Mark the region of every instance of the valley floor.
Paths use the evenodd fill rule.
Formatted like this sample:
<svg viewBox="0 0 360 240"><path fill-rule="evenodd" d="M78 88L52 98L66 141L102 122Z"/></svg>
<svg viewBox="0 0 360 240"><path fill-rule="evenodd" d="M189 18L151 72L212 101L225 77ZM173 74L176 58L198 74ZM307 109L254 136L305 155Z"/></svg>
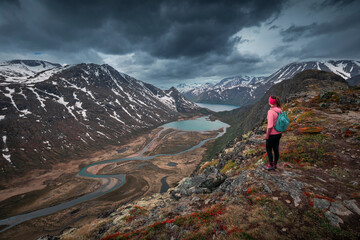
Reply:
<svg viewBox="0 0 360 240"><path fill-rule="evenodd" d="M180 179L191 174L200 161L206 146L176 156L161 156L148 161L136 160L99 165L89 169L91 173L104 174L115 174L126 173L126 183L122 187L99 198L82 203L54 214L28 221L18 225L0 234L0 239L33 239L48 234L58 234L70 226L85 224L101 216L105 216L115 208L125 203L133 201L143 196L159 193L162 186L161 179L167 176L166 183L170 186L174 186ZM135 139L125 146L114 147L94 154L90 158L58 164L50 171L40 170L33 171L23 177L14 180L8 183L8 188L0 191L0 214L2 219L12 216L59 204L74 199L98 189L102 183L98 180L76 177L79 170L91 163L107 160L135 156L153 139L161 129L155 129L150 133ZM218 131L206 132L189 132L167 129L143 155L148 156L181 152L197 144L203 140L217 136Z"/></svg>

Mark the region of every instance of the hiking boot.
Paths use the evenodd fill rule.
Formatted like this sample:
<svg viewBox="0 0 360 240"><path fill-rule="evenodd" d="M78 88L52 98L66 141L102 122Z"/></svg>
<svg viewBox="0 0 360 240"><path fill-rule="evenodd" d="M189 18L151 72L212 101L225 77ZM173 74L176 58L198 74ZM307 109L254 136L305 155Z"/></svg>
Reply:
<svg viewBox="0 0 360 240"><path fill-rule="evenodd" d="M274 161L273 164L274 169L277 169L277 162L279 161Z"/></svg>
<svg viewBox="0 0 360 240"><path fill-rule="evenodd" d="M267 165L269 166L265 167L264 168L269 171L274 170L275 170L273 166L269 164Z"/></svg>

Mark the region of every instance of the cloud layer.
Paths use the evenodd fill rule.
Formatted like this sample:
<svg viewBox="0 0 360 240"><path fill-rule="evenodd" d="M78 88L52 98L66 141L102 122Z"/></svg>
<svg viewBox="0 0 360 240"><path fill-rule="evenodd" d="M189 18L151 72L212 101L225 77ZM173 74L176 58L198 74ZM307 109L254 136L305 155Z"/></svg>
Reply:
<svg viewBox="0 0 360 240"><path fill-rule="evenodd" d="M313 18L313 22L309 22L305 14L293 20L289 13L296 4L291 1L268 0L258 1L249 0L237 1L186 0L178 1L173 0L153 1L146 0L110 1L91 0L83 1L59 0L50 1L42 0L29 0L7 1L1 0L0 5L0 57L4 60L12 58L32 58L48 60L63 63L75 63L84 62L107 63L137 78L159 85L173 85L181 81L192 81L218 78L241 74L261 74L269 72L279 61L275 58L285 58L291 60L301 52L304 58L323 56L320 50L311 57L311 51L301 51L311 40L318 45L320 40L330 35L343 34L353 31L355 26L359 26L359 14L345 12L326 19L333 10L349 11L360 6L356 1L308 1L306 5L300 5L306 13L311 13L311 8L317 8L321 16ZM340 51L344 51L359 40L359 32L353 36L355 41L345 41ZM334 58L347 55L332 51ZM359 47L348 52L359 54ZM266 38L267 34L272 34L272 39ZM330 40L327 47L334 47ZM251 34L255 39L248 39Z"/></svg>

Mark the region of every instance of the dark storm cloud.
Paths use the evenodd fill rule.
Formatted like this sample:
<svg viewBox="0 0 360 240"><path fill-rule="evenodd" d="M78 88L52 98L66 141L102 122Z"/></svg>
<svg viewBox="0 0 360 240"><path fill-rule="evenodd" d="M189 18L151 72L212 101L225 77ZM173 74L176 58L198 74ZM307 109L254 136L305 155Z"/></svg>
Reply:
<svg viewBox="0 0 360 240"><path fill-rule="evenodd" d="M56 1L45 1L24 0L20 1L1 1L0 6L1 10L0 39L3 44L8 50L21 49L32 49L32 51L53 51L57 50L71 52L90 48L105 53L122 54L140 50L149 53L153 56L163 58L192 57L213 52L219 54L231 51L233 43L228 41L229 37L244 27L257 25L280 11L282 2L275 0L254 1L250 0L238 1L137 1L97 1L93 0L77 1L60 0Z"/></svg>
<svg viewBox="0 0 360 240"><path fill-rule="evenodd" d="M354 14L352 15L346 16L346 18L341 19L337 19L332 21L319 24L318 23L314 23L307 25L301 25L297 26L293 25L286 29L279 31L282 37L284 42L289 42L297 40L302 37L320 37L323 35L331 35L337 33L344 32L348 31L352 29L358 29L360 22L360 14ZM351 37L356 37L355 35Z"/></svg>
<svg viewBox="0 0 360 240"><path fill-rule="evenodd" d="M159 85L166 82L184 81L187 79L223 77L242 74L271 74L281 64L310 58L328 56L332 58L342 57L347 58L358 55L360 51L360 35L358 29L360 22L360 15L356 9L360 9L360 1L310 0L303 1L289 0L230 0L226 1L214 0L98 0L0 0L0 55L1 61L16 58L33 58L62 63L77 63L82 62L107 63L139 79Z"/></svg>
<svg viewBox="0 0 360 240"><path fill-rule="evenodd" d="M351 4L357 0L326 0L320 3L317 4L321 7L336 6L342 6Z"/></svg>
<svg viewBox="0 0 360 240"><path fill-rule="evenodd" d="M276 25L271 25L273 26L269 27L269 31L270 30L278 29L280 27Z"/></svg>
<svg viewBox="0 0 360 240"><path fill-rule="evenodd" d="M153 79L157 76L166 79L183 79L197 77L204 77L219 76L223 75L228 76L237 75L241 72L250 72L257 68L257 64L262 62L262 59L256 56L248 55L241 55L234 52L228 56L216 55L214 54L198 57L189 62L188 59L180 59L174 68L172 62L168 62L161 67L159 72L151 72ZM164 69L168 69L168 71L164 71ZM191 73L188 69L192 69Z"/></svg>
<svg viewBox="0 0 360 240"><path fill-rule="evenodd" d="M127 69L127 73L141 80L146 80L151 79L153 83L155 83L160 86L175 86L180 82L182 82L187 79L194 80L194 78L213 78L217 75L216 80L220 80L224 76L230 76L239 75L239 72L249 72L254 71L263 60L255 55L242 55L235 51L234 51L227 56L219 55L213 53L209 53L204 55L191 58L187 57L182 57L170 60L157 60L153 62L153 64L148 66L139 64L144 58L149 59L154 58L147 54L146 53L138 52L133 55L130 62L124 61L117 67L121 70L123 65L131 65L135 68ZM139 74L139 66L141 66L141 77Z"/></svg>
<svg viewBox="0 0 360 240"><path fill-rule="evenodd" d="M288 28L285 30L280 31L281 36L282 34L283 40L284 42L288 42L296 40L303 36L308 36L313 32L315 27L317 27L317 24L313 23L313 24L301 26L297 26L293 25Z"/></svg>
<svg viewBox="0 0 360 240"><path fill-rule="evenodd" d="M360 16L356 14L352 16L351 15L344 19L320 24L315 23L303 26L292 26L281 32L284 44L283 44L272 50L271 54L283 59L307 59L311 58L316 59L355 59L359 59L360 49L359 43L360 41L360 35L358 29L360 22ZM296 43L297 47L296 49L291 47Z"/></svg>

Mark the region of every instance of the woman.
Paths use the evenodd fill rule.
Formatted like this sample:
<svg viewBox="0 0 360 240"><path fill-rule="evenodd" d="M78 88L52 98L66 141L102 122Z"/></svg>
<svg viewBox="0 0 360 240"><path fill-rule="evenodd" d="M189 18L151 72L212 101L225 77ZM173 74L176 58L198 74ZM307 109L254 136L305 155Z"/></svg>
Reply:
<svg viewBox="0 0 360 240"><path fill-rule="evenodd" d="M281 136L281 132L278 132L274 127L276 123L278 116L281 112L281 106L279 97L270 95L269 100L270 110L268 111L267 118L268 126L267 124L266 138L265 136L266 142L266 149L269 161L269 162L268 166L264 168L270 171L271 170L275 170L277 167L277 162L279 158L279 145ZM274 157L273 159L272 149L274 152Z"/></svg>

